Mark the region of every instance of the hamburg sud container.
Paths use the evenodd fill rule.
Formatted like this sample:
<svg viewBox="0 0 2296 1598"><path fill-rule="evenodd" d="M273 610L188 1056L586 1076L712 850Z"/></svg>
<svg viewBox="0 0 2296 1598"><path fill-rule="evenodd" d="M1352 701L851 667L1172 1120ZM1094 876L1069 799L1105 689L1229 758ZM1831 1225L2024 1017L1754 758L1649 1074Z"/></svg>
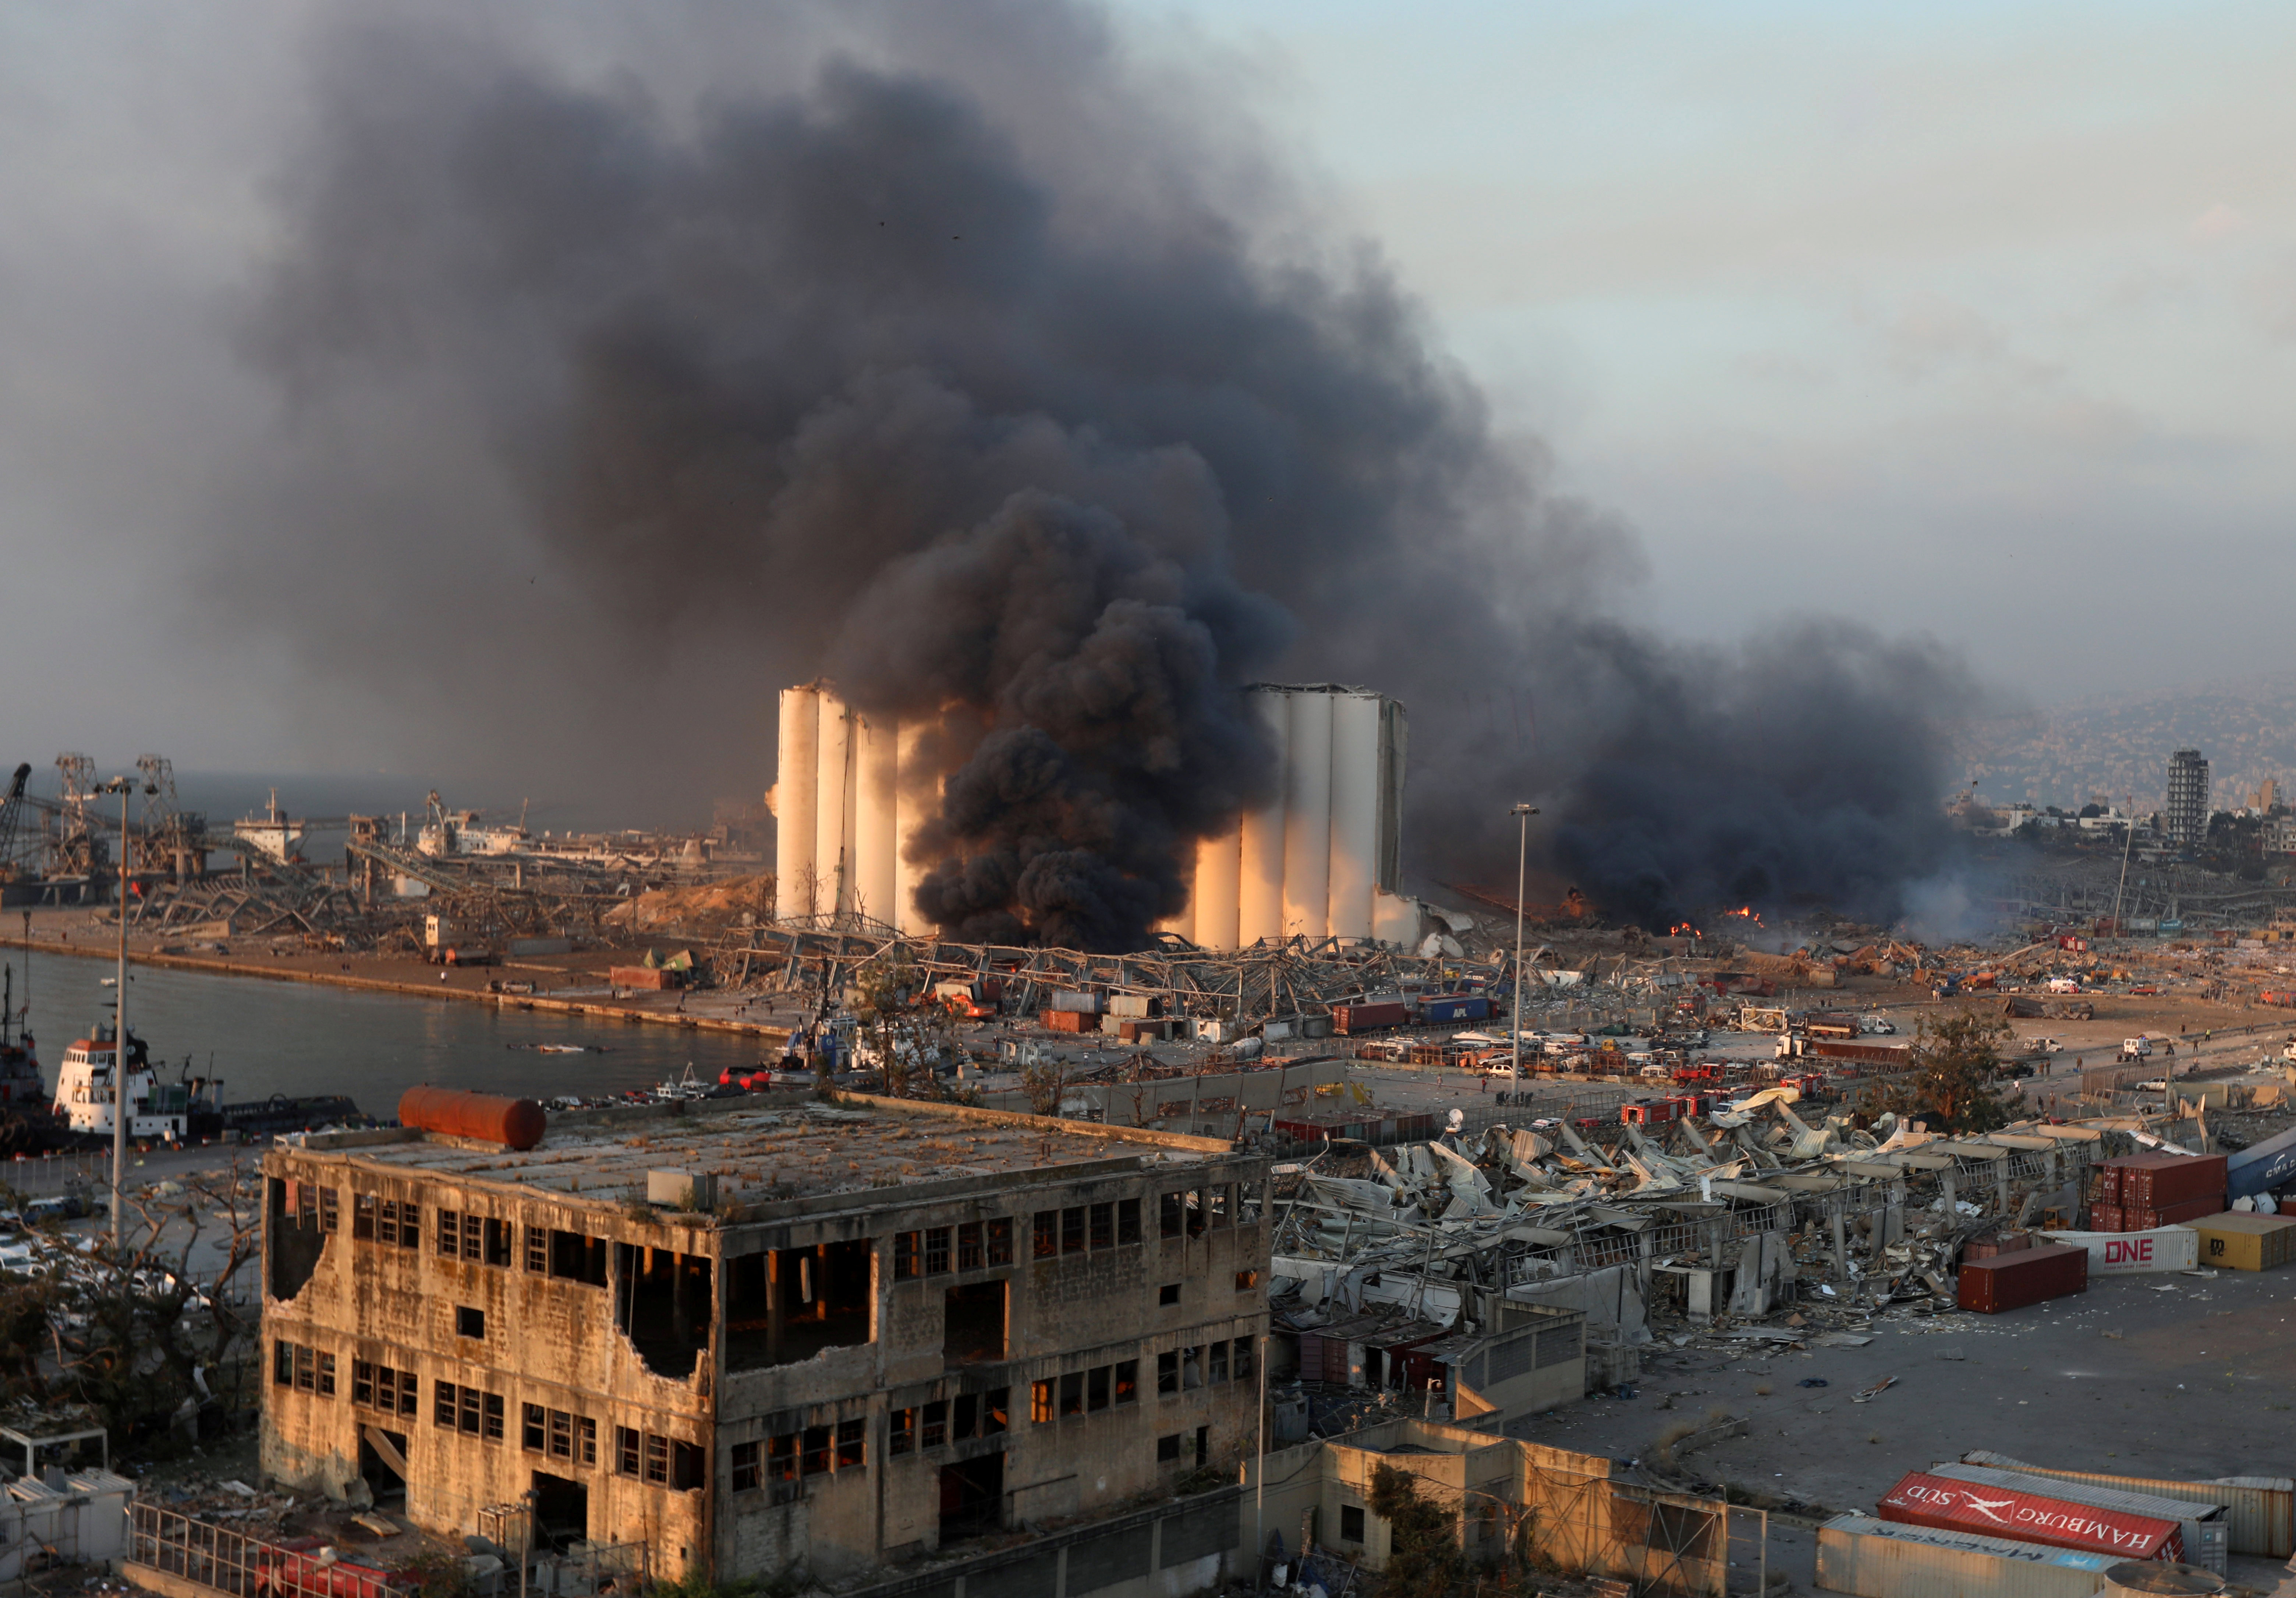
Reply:
<svg viewBox="0 0 2296 1598"><path fill-rule="evenodd" d="M1957 1304L1962 1308L1991 1315L2087 1291L2087 1250L2067 1245L2047 1244L1981 1260L1963 1260L1958 1280Z"/></svg>
<svg viewBox="0 0 2296 1598"><path fill-rule="evenodd" d="M2087 1504L2093 1508L2170 1520L2178 1525L2184 1559L2220 1572L2227 1568L2230 1523L2223 1499L2202 1503L2163 1496L2123 1485L2070 1481L1992 1466L1951 1462L1931 1466L1931 1475L1986 1487L2045 1495Z"/></svg>
<svg viewBox="0 0 2296 1598"><path fill-rule="evenodd" d="M2182 1560L2180 1527L2175 1520L2101 1509L2073 1500L2005 1488L1981 1487L1914 1471L1902 1479L1876 1505L1881 1520L2113 1554L2121 1559Z"/></svg>

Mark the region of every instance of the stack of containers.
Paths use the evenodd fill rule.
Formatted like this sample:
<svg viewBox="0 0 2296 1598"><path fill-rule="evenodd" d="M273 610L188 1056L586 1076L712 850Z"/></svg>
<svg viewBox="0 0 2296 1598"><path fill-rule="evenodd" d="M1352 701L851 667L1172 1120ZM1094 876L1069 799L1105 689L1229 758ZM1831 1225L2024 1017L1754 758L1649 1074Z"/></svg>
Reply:
<svg viewBox="0 0 2296 1598"><path fill-rule="evenodd" d="M2226 1157L2152 1153L2123 1157L2107 1161L2103 1170L2106 1209L2117 1224L2103 1225L2093 1216L2092 1230L2144 1231L2192 1221L2225 1212L2227 1181Z"/></svg>
<svg viewBox="0 0 2296 1598"><path fill-rule="evenodd" d="M2061 1490L2069 1484L2051 1482L2045 1493L1977 1485L1923 1471L1910 1472L1876 1504L1878 1520L2064 1548L2109 1553L2120 1559L2183 1561L2182 1526L2177 1518L2103 1508Z"/></svg>

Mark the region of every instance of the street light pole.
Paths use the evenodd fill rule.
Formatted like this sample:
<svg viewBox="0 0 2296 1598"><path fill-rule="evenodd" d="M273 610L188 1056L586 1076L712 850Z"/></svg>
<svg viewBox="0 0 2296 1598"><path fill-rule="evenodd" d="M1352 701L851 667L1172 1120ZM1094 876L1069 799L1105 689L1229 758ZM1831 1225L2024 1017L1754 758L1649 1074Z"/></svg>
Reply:
<svg viewBox="0 0 2296 1598"><path fill-rule="evenodd" d="M1529 817L1539 814L1538 807L1518 802L1512 809L1519 821L1519 843L1517 920L1514 963L1512 1040L1511 1086L1519 1089L1521 1040L1521 1011L1523 979L1524 903L1527 871L1527 829Z"/></svg>
<svg viewBox="0 0 2296 1598"><path fill-rule="evenodd" d="M121 1251L124 1236L123 1193L127 1162L129 1112L128 1047L126 1005L128 985L127 936L130 874L129 797L138 784L124 775L102 785L101 791L117 791L121 798L120 850L117 909L119 922L117 957L113 1076L114 1120L111 1210L111 1239L116 1257ZM145 793L156 792L156 785L145 783Z"/></svg>

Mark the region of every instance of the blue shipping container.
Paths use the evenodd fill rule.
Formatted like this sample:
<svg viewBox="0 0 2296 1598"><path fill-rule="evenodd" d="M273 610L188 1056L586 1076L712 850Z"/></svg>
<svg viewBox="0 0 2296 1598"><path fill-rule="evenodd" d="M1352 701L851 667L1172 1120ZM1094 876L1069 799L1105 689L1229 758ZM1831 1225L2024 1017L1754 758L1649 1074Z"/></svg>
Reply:
<svg viewBox="0 0 2296 1598"><path fill-rule="evenodd" d="M1430 1024L1483 1020L1488 1019L1490 1012L1488 997L1478 996L1449 996L1428 999L1423 1002L1423 1018Z"/></svg>

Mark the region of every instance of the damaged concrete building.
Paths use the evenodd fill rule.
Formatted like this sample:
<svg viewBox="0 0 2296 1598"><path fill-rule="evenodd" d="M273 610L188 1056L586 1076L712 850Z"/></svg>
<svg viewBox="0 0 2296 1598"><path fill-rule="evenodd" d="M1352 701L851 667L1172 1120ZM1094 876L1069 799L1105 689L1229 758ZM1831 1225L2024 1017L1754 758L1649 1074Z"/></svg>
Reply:
<svg viewBox="0 0 2296 1598"><path fill-rule="evenodd" d="M738 1102L560 1116L534 1148L407 1127L317 1136L266 1155L263 1466L274 1479L338 1498L373 1496L430 1528L469 1532L529 1495L540 1539L645 1546L655 1575L735 1578L803 1569L835 1579L963 1547L977 1534L1098 1520L1168 1500L1177 1479L1209 1464L1229 1469L1256 1443L1267 1313L1266 1161L1208 1139L906 1102L850 1099L767 1110ZM1115 1560L1110 1591L1155 1574Z"/></svg>

